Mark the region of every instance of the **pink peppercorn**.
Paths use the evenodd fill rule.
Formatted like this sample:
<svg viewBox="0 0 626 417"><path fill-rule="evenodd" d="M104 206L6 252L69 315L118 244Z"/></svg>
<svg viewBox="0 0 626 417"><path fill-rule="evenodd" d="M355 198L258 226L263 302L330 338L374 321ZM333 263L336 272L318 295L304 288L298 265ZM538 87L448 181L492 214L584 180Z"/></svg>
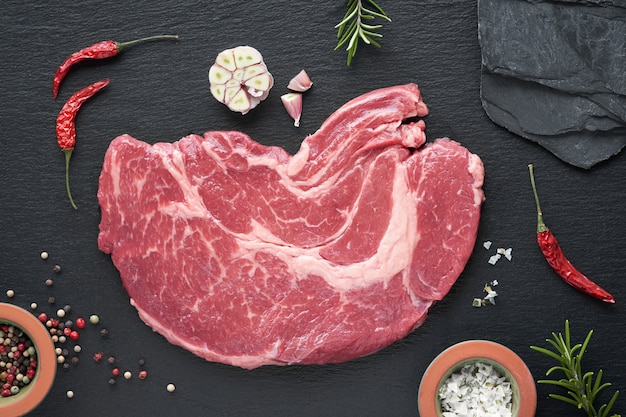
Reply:
<svg viewBox="0 0 626 417"><path fill-rule="evenodd" d="M138 375L139 379L143 380L147 378L147 371L143 370L141 370Z"/></svg>
<svg viewBox="0 0 626 417"><path fill-rule="evenodd" d="M43 323L46 323L47 319L47 314L45 313L40 313L38 316L39 321Z"/></svg>
<svg viewBox="0 0 626 417"><path fill-rule="evenodd" d="M120 372L119 368L113 368L111 372L114 377L115 375L115 377L119 376Z"/></svg>
<svg viewBox="0 0 626 417"><path fill-rule="evenodd" d="M78 317L75 322L76 326L80 329L82 329L86 326L86 322L82 317Z"/></svg>
<svg viewBox="0 0 626 417"><path fill-rule="evenodd" d="M79 339L79 334L78 332L74 330L75 331L71 331L69 335L70 339L73 339L71 340L75 341Z"/></svg>

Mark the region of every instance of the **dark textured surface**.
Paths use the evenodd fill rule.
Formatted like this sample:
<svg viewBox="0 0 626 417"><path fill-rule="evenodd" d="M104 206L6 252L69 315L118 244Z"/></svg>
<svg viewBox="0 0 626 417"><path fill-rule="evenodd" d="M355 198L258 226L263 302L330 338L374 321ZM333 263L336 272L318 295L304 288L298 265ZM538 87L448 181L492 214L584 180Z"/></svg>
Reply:
<svg viewBox="0 0 626 417"><path fill-rule="evenodd" d="M10 0L3 4L0 73L3 111L0 116L4 149L0 163L2 183L0 210L0 301L9 287L17 292L11 303L27 307L34 301L49 312L70 303L76 314L99 313L103 324L83 331L80 365L59 373L51 393L32 416L173 416L417 416L417 389L426 367L440 351L461 340L483 338L503 343L524 358L536 379L553 363L527 347L542 342L569 318L574 336L581 340L590 328L595 330L585 361L590 370L604 369L604 377L623 392L626 388L626 359L622 335L626 322L626 268L625 157L624 152L586 171L562 162L537 144L522 140L491 122L482 108L480 97L481 57L477 34L477 10L475 2L430 0L418 2L382 1L394 22L383 27L382 50L362 47L351 68L346 68L344 52L334 52L335 25L345 11L343 2L229 2L99 1L25 2ZM109 257L99 252L96 243L100 214L96 197L98 177L107 146L114 137L125 132L148 142L177 140L184 135L214 129L240 129L264 144L279 145L294 153L305 135L313 132L331 112L352 97L378 87L417 81L431 112L426 121L429 140L442 135L455 138L484 160L486 200L476 248L467 268L446 298L433 308L425 324L403 340L374 355L344 364L323 366L268 367L250 371L206 362L170 344L143 324L130 304ZM244 117L230 112L210 96L206 73L219 50L247 43L261 50L276 82L269 99ZM526 164L534 162L545 218L574 264L614 294L618 304L607 306L575 291L554 276L535 245L535 210ZM63 156L55 143L54 122L63 102L76 90L108 76L112 83L84 106L77 120L78 140L71 167L72 190L80 209L73 211L65 197ZM107 61L85 63L71 71L56 102L51 98L51 79L56 67L68 53L104 39L126 40L159 33L179 33L180 42L154 42L126 50L123 55ZM305 96L301 128L296 129L279 102L290 78L305 67L316 85ZM90 360L96 350L116 357L120 368L137 372L137 359L144 357L149 375L145 381L120 379L114 388L107 386L110 365ZM538 386L538 417L579 415L573 407L547 398L549 387ZM481 296L484 283L499 279L497 305L482 309L471 308L472 298ZM492 252L481 247L484 240L513 249L513 261L487 262ZM109 339L99 338L98 327L109 329ZM58 300L53 310L45 302L51 294ZM623 414L626 401L622 396L615 409ZM177 385L175 394L165 392L168 381ZM43 249L52 254L45 263L38 256ZM51 271L54 262L63 266L60 275ZM71 401L64 396L69 388L76 393ZM53 287L43 285L46 278L54 278Z"/></svg>
<svg viewBox="0 0 626 417"><path fill-rule="evenodd" d="M563 160L579 167L588 168L618 153L626 143L626 79L623 68L626 64L626 4L580 0L575 2L511 0L480 0L478 4L480 41L482 53L482 79L481 94L485 110L492 120L524 138L537 142Z"/></svg>

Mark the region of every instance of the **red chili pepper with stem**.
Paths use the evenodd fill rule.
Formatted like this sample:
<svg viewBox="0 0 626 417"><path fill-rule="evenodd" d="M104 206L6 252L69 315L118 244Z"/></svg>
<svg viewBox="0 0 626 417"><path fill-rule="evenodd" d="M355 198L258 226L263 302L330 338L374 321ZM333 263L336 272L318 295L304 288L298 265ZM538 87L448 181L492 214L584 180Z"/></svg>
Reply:
<svg viewBox="0 0 626 417"><path fill-rule="evenodd" d="M82 89L72 95L64 105L57 118L56 125L56 135L58 144L64 153L66 163L65 176L67 193L71 204L74 209L78 209L73 200L70 189L69 178L69 163L76 141L76 134L75 121L76 115L83 103L102 89L109 84L109 79L105 79Z"/></svg>
<svg viewBox="0 0 626 417"><path fill-rule="evenodd" d="M534 177L533 165L529 163L528 167L530 172L531 183L537 208L538 223L537 224L537 242L544 256L549 264L565 282L584 293L608 303L615 303L615 299L612 295L595 283L574 267L564 254L559 244L553 234L544 223L541 210Z"/></svg>
<svg viewBox="0 0 626 417"><path fill-rule="evenodd" d="M53 97L56 99L61 82L69 71L72 66L81 61L88 59L104 59L118 55L121 51L127 47L141 42L160 39L178 39L178 35L158 35L125 42L117 42L110 40L103 41L80 50L72 54L67 58L63 62L59 67L56 72L53 79Z"/></svg>

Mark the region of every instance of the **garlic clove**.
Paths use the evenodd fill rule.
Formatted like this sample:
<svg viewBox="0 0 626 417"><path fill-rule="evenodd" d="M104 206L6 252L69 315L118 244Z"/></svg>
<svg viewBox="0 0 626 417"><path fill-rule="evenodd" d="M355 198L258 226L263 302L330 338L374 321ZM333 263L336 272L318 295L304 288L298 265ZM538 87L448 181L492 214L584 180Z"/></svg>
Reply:
<svg viewBox="0 0 626 417"><path fill-rule="evenodd" d="M219 53L216 59L216 64L217 64L226 70L231 72L236 69L235 59L232 48L231 50L226 50Z"/></svg>
<svg viewBox="0 0 626 417"><path fill-rule="evenodd" d="M302 94L298 93L288 93L281 96L281 100L287 112L294 120L294 126L299 127L302 110Z"/></svg>
<svg viewBox="0 0 626 417"><path fill-rule="evenodd" d="M248 96L244 90L238 89L236 93L232 97L228 103L228 106L234 111L238 111L243 113L241 114L245 114L251 106L250 100Z"/></svg>
<svg viewBox="0 0 626 417"><path fill-rule="evenodd" d="M271 88L273 81L271 76L266 72L261 74L260 74L251 78L244 82L245 85L254 89L259 90L263 92L268 90Z"/></svg>
<svg viewBox="0 0 626 417"><path fill-rule="evenodd" d="M237 68L243 68L248 67L255 64L262 63L263 59L260 53L256 49L249 46L241 46L234 49L233 52L234 57Z"/></svg>
<svg viewBox="0 0 626 417"><path fill-rule="evenodd" d="M244 81L256 76L267 72L267 69L264 64L257 64L248 67L244 69L244 73L242 78Z"/></svg>
<svg viewBox="0 0 626 417"><path fill-rule="evenodd" d="M291 90L299 92L304 92L311 88L313 84L311 80L305 70L303 68L296 76L289 81L288 88Z"/></svg>

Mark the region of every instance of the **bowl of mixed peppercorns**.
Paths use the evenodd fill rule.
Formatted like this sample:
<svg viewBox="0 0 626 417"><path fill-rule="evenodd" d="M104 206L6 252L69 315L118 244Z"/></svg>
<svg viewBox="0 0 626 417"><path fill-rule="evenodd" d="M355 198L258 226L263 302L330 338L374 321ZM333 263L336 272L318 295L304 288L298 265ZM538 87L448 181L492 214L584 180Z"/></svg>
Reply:
<svg viewBox="0 0 626 417"><path fill-rule="evenodd" d="M26 414L38 406L48 393L54 381L57 361L53 343L47 330L37 318L29 312L15 305L0 302L0 415L4 417L19 416Z"/></svg>
<svg viewBox="0 0 626 417"><path fill-rule="evenodd" d="M535 416L536 400L536 389L533 377L523 360L511 350L501 344L484 340L471 340L458 343L446 349L434 359L425 372L419 387L418 400L420 415L443 417L463 415L513 417L531 417Z"/></svg>

